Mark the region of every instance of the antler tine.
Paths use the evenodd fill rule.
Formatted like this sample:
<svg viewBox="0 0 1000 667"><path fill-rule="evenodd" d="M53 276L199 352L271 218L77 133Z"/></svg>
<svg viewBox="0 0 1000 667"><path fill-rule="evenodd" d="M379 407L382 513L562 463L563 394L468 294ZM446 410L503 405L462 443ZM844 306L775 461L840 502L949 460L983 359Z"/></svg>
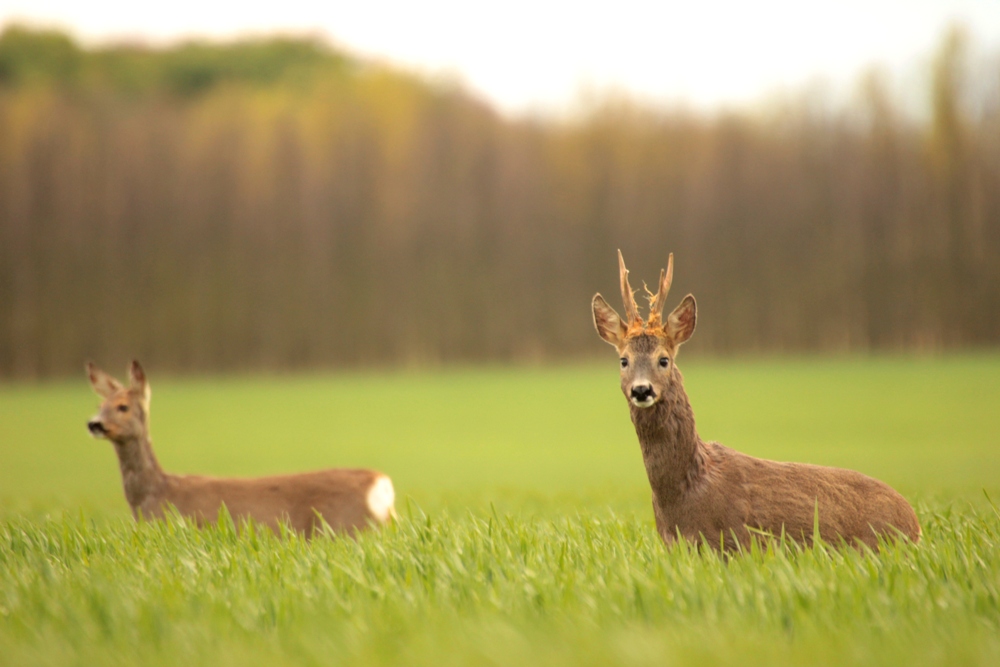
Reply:
<svg viewBox="0 0 1000 667"><path fill-rule="evenodd" d="M662 312L672 283L673 273L673 253L669 253L668 266L666 270L661 270L658 291L655 296L651 299L650 307L649 324L659 324L662 318Z"/></svg>
<svg viewBox="0 0 1000 667"><path fill-rule="evenodd" d="M621 291L625 309L625 315L629 324L641 319L634 297L633 292L628 281L628 272L621 252L619 248L618 254L619 262Z"/></svg>

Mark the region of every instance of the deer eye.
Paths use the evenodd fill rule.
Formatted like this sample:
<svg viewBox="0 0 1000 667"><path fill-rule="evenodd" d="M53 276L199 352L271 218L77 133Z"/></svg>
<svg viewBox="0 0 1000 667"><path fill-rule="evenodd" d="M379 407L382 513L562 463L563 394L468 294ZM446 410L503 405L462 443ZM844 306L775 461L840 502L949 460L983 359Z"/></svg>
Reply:
<svg viewBox="0 0 1000 667"><path fill-rule="evenodd" d="M627 368L629 363L627 358L623 357L620 360L620 365L622 369Z"/></svg>
<svg viewBox="0 0 1000 667"><path fill-rule="evenodd" d="M116 406L118 411L123 413L128 411L128 405L123 404L123 405Z"/></svg>
<svg viewBox="0 0 1000 667"><path fill-rule="evenodd" d="M666 368L669 364L669 358L664 356L659 359L659 366L662 368Z"/></svg>

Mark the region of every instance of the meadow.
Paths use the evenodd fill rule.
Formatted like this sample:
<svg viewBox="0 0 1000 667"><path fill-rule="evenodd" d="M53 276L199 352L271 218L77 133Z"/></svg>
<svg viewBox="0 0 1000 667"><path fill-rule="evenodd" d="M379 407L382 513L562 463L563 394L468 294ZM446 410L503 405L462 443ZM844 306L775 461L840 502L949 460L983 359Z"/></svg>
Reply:
<svg viewBox="0 0 1000 667"><path fill-rule="evenodd" d="M780 544L728 559L682 547L667 550L654 534L648 487L614 363L537 368L490 368L217 378L163 378L152 367L152 436L160 461L170 471L249 475L343 465L377 467L394 477L401 517L395 525L355 540L282 538L222 523L199 531L179 520L135 525L128 514L111 445L89 438L83 425L98 404L85 379L0 386L0 665L172 664L581 665L725 664L1000 664L1000 513L987 496L1000 501L1000 355L985 353L940 358L876 357L680 361L702 436L758 456L853 467L893 484L916 505L925 533L920 545L893 545L877 555L820 547L804 551Z"/></svg>

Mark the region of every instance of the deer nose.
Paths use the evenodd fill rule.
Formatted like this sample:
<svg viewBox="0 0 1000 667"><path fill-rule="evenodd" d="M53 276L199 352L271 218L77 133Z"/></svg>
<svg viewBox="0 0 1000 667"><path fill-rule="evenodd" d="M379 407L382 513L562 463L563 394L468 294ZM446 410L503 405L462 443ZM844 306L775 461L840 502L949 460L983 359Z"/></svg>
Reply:
<svg viewBox="0 0 1000 667"><path fill-rule="evenodd" d="M650 384L642 383L644 384L637 384L633 385L630 391L630 394L633 399L638 402L644 402L655 397L655 392L653 388Z"/></svg>
<svg viewBox="0 0 1000 667"><path fill-rule="evenodd" d="M105 434L106 430L100 420L96 419L91 419L87 424L87 428L91 434L96 436Z"/></svg>

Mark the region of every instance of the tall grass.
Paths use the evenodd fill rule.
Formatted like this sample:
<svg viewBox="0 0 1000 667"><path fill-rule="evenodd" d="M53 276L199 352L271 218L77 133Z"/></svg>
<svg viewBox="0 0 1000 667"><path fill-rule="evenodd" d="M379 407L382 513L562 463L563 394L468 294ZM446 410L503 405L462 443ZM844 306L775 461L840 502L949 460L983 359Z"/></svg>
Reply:
<svg viewBox="0 0 1000 667"><path fill-rule="evenodd" d="M877 555L823 548L802 550L774 545L728 559L684 546L665 549L646 522L606 512L584 512L552 519L497 513L429 516L411 508L397 525L353 539L304 539L247 529L241 535L228 520L202 531L178 520L137 525L122 520L100 527L84 516L36 521L13 518L0 526L0 664L497 664L662 664L671 662L770 664L774 661L816 664L995 664L1000 658L1000 516L993 511L937 506L919 508L926 536L920 545L895 545Z"/></svg>

